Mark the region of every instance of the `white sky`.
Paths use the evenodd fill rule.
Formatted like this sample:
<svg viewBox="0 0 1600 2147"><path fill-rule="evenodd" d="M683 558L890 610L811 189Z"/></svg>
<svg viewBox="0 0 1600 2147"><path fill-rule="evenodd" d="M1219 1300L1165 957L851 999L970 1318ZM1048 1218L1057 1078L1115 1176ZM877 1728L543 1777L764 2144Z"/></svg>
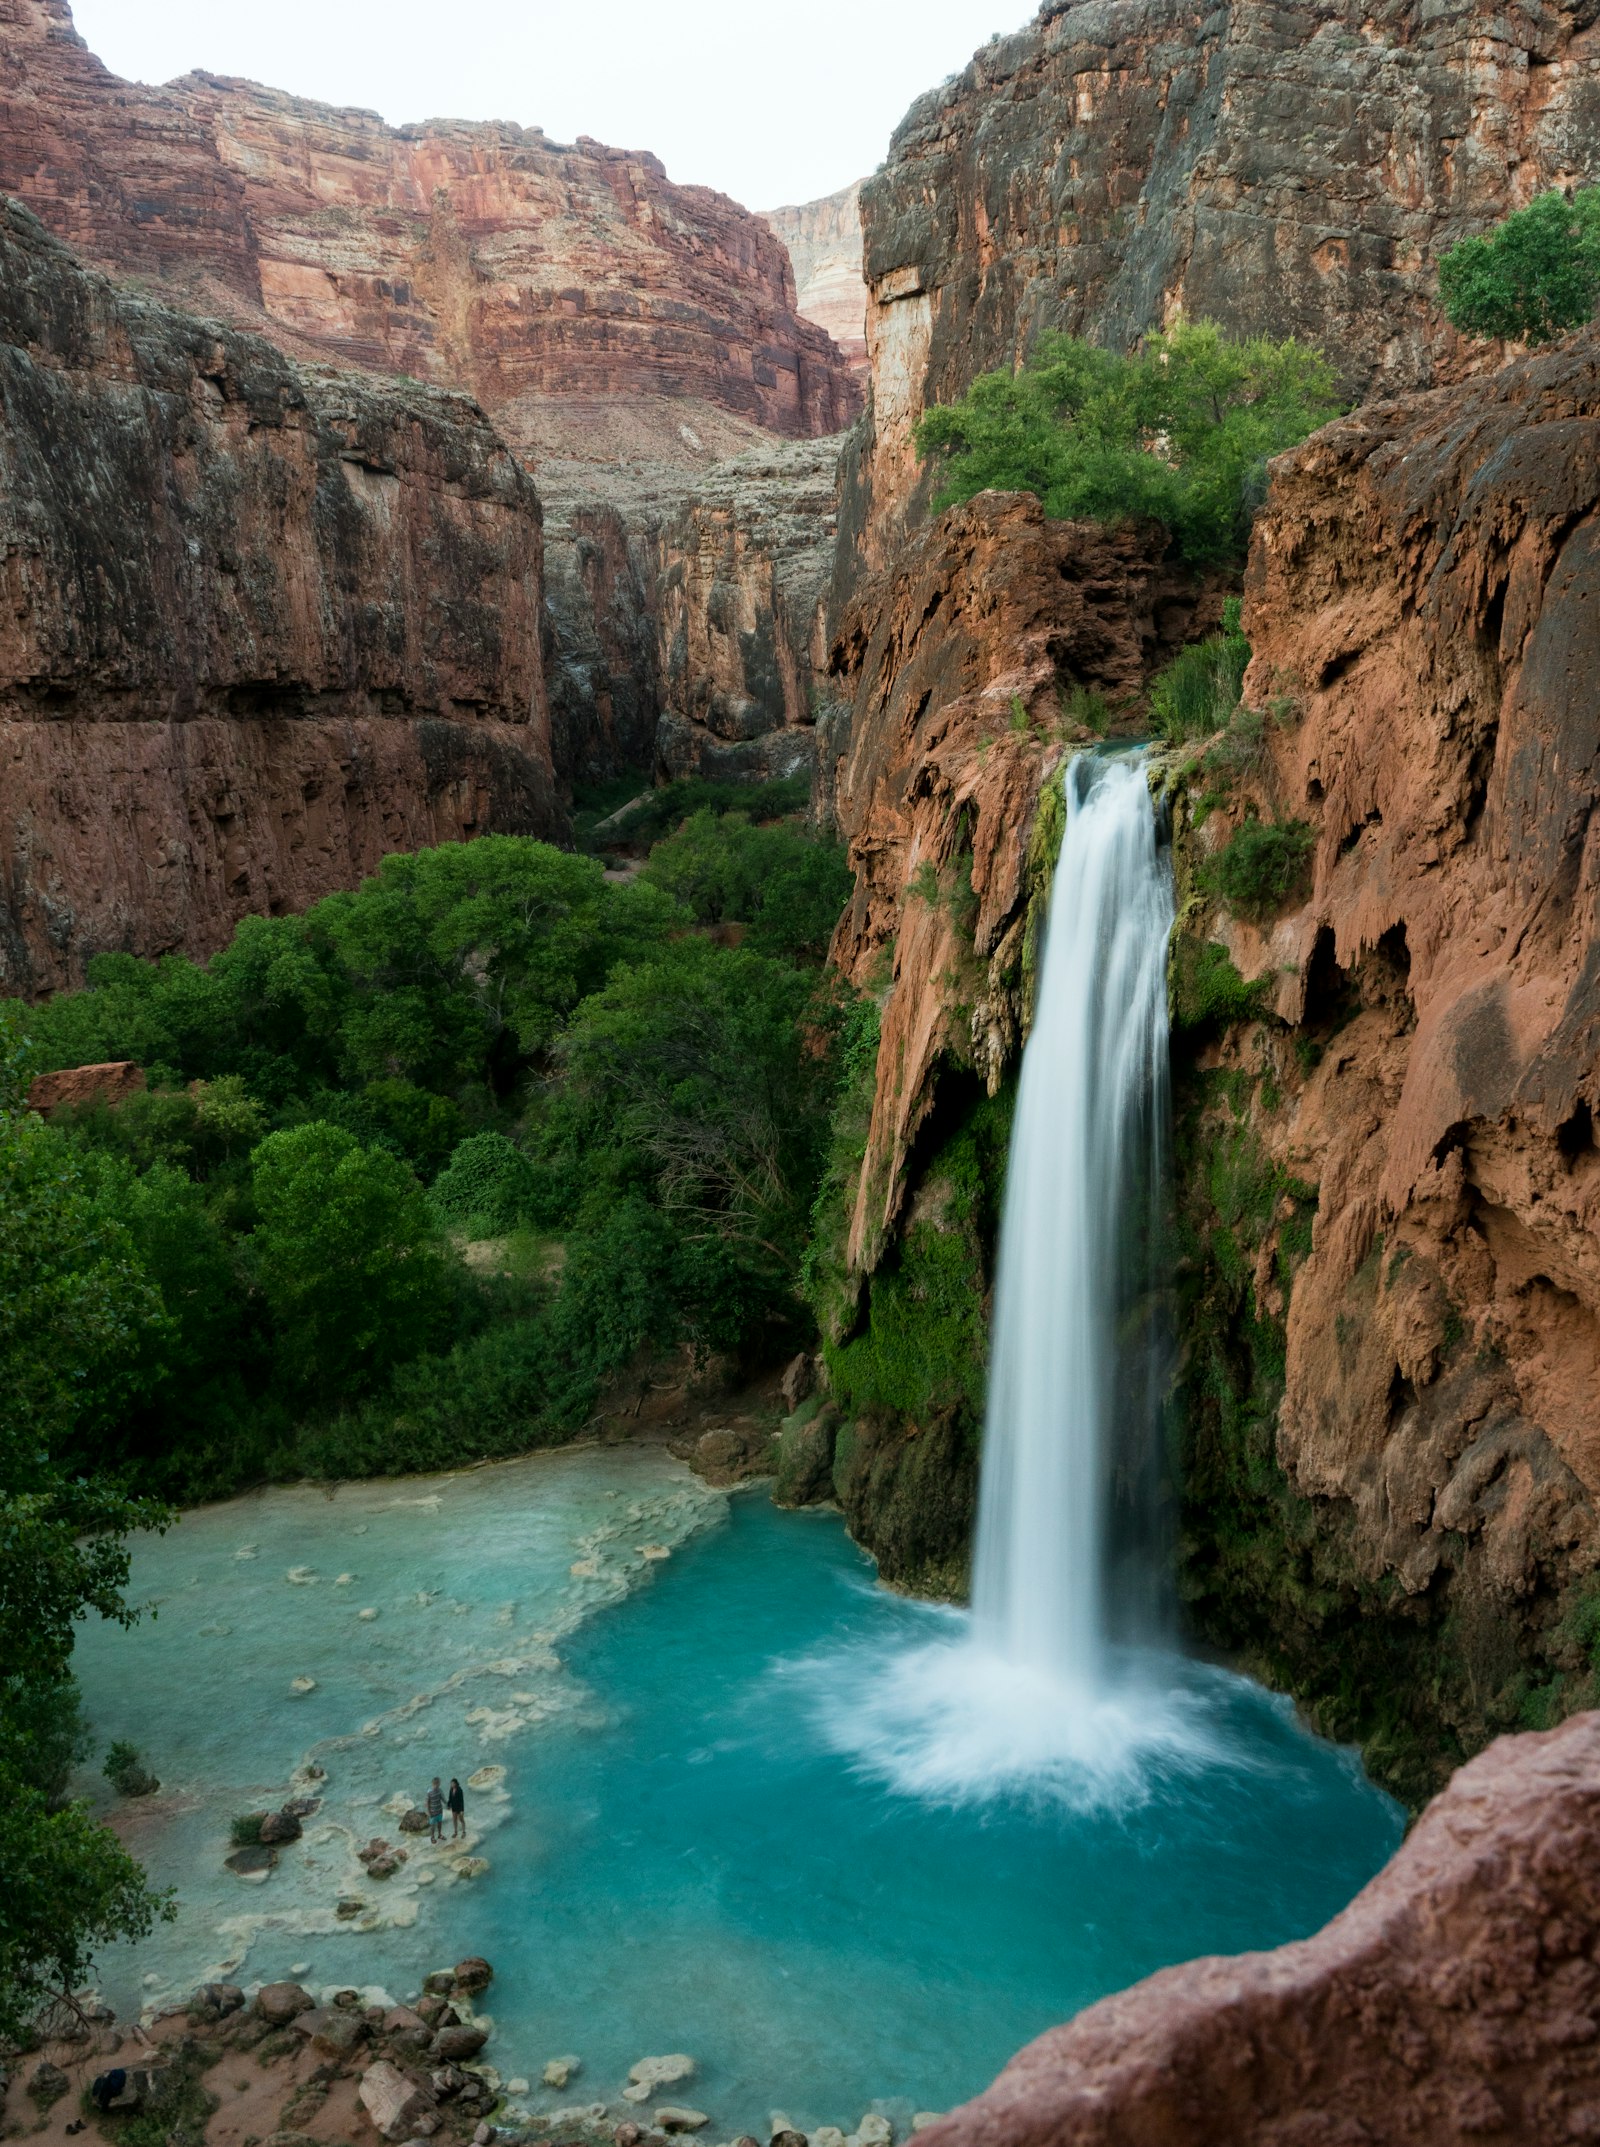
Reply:
<svg viewBox="0 0 1600 2147"><path fill-rule="evenodd" d="M875 169L912 98L959 69L992 32L1017 29L1034 12L1034 0L697 0L275 0L74 0L75 22L91 48L119 75L158 84L194 68L250 78L324 102L376 109L394 124L439 116L512 120L567 141L581 132L620 147L655 150L676 182L713 185L751 207L765 209L822 196Z"/></svg>

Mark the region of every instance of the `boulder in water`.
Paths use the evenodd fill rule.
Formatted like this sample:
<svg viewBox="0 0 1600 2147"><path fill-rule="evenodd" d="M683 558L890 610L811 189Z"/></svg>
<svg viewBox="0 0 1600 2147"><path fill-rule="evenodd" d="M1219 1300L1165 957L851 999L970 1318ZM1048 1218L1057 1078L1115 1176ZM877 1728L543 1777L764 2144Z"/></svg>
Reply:
<svg viewBox="0 0 1600 2147"><path fill-rule="evenodd" d="M265 1880L275 1866L277 1861L275 1849L262 1844L249 1844L227 1855L224 1861L226 1868L238 1876L257 1883Z"/></svg>
<svg viewBox="0 0 1600 2147"><path fill-rule="evenodd" d="M490 1963L482 1956L468 1956L458 1962L454 1970L452 1987L453 1993L463 1993L472 1996L479 1995L488 1988L493 1979L494 1972Z"/></svg>
<svg viewBox="0 0 1600 2147"><path fill-rule="evenodd" d="M699 2131L711 2122L708 2114L685 2106L663 2105L657 2107L654 2114L658 2129L670 2135L675 2135Z"/></svg>
<svg viewBox="0 0 1600 2147"><path fill-rule="evenodd" d="M542 2070L542 2080L544 2085L558 2092L565 2091L572 2079L581 2069L581 2062L577 2057L567 2056L547 2061Z"/></svg>
<svg viewBox="0 0 1600 2147"><path fill-rule="evenodd" d="M877 2113L869 2113L860 2120L854 2136L861 2147L893 2147L894 2135L893 2127L888 2119Z"/></svg>
<svg viewBox="0 0 1600 2147"><path fill-rule="evenodd" d="M691 2078L696 2070L695 2061L685 2053L643 2058L630 2068L628 2085L623 2091L624 2099L636 2103L642 2103L650 2099L661 2087L676 2084Z"/></svg>
<svg viewBox="0 0 1600 2147"><path fill-rule="evenodd" d="M403 1833L416 1834L427 1834L430 1830L430 1821L425 1810L414 1808L405 1812L398 1821L399 1830Z"/></svg>
<svg viewBox="0 0 1600 2147"><path fill-rule="evenodd" d="M313 2002L308 1992L296 1982L281 1982L262 1986L255 1995L254 2008L258 2016L273 2027L285 2026L312 2007Z"/></svg>
<svg viewBox="0 0 1600 2147"><path fill-rule="evenodd" d="M261 1822L259 1839L263 1846L272 1846L291 1843L299 1839L303 1831L301 1819L293 1810L286 1807L265 1816Z"/></svg>

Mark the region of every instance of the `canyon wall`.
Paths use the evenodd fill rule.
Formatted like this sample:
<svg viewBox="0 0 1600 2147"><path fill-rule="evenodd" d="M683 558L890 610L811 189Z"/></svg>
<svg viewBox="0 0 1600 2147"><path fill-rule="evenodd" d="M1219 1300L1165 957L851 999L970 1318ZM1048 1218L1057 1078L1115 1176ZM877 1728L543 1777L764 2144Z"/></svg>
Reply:
<svg viewBox="0 0 1600 2147"><path fill-rule="evenodd" d="M1389 1665L1365 1665L1393 1741L1414 1735L1446 1764L1493 1728L1558 1713L1588 1686L1599 1558L1600 1149L1600 704L1592 684L1600 642L1600 329L1476 382L1367 406L1280 461L1252 552L1245 621L1255 652L1245 696L1268 717L1232 779L1185 778L1213 807L1181 843L1189 895L1183 961L1199 976L1225 952L1256 1004L1192 1004L1194 1164L1230 1143L1239 1189L1231 1258L1248 1249L1248 1292L1217 1270L1214 1219L1197 1233L1195 1467L1203 1504L1192 1583L1207 1616L1320 1696L1336 1720L1358 1642L1338 1637L1355 1612L1382 1614ZM1248 819L1291 827L1308 857L1301 884L1278 916L1229 914L1210 863ZM1270 1511L1248 1495L1249 1462L1266 1437L1297 1504ZM1242 1553L1287 1536L1273 1566Z"/></svg>
<svg viewBox="0 0 1600 2147"><path fill-rule="evenodd" d="M867 293L862 267L861 181L834 194L806 204L766 212L765 220L788 249L797 282L797 311L827 331L861 377L869 372L865 324Z"/></svg>
<svg viewBox="0 0 1600 2147"><path fill-rule="evenodd" d="M1328 350L1352 395L1418 385L1492 362L1494 354L1462 350L1433 300L1439 251L1553 185L1591 178L1600 163L1600 12L1591 0L1548 0L1506 8L1476 0L1445 8L1420 0L1228 0L1048 0L1031 26L985 45L965 72L918 101L895 135L886 166L862 188L874 425L844 512L858 565L879 568L927 500L911 434L924 407L959 395L980 371L1010 363L1045 330L1064 330L1119 348L1183 310L1242 334L1298 335Z"/></svg>
<svg viewBox="0 0 1600 2147"><path fill-rule="evenodd" d="M122 82L95 60L73 30L68 0L0 0L0 188L24 200L90 264L160 282L178 304L267 332L290 351L464 388L480 400L519 454L598 461L668 450L695 402L762 430L800 437L836 432L857 414L861 391L826 332L798 316L786 250L761 220L710 189L673 186L657 158L585 140L557 145L535 128L443 121L392 129L373 113L334 109L253 84L196 74L157 89Z"/></svg>
<svg viewBox="0 0 1600 2147"><path fill-rule="evenodd" d="M84 271L20 204L0 204L0 991L40 991L76 981L95 950L210 952L246 912L292 910L371 871L386 852L494 829L558 836L566 823L555 793L541 662L541 520L531 481L470 399L436 389L297 367L265 341L174 312Z"/></svg>

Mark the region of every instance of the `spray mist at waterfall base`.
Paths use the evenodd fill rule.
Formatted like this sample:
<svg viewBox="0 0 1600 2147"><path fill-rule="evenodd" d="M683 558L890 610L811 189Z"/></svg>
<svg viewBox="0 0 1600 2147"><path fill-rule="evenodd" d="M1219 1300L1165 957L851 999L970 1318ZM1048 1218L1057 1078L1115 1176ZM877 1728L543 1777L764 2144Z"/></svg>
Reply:
<svg viewBox="0 0 1600 2147"><path fill-rule="evenodd" d="M953 1807L1017 1802L1077 1813L1125 1814L1171 1794L1187 1794L1204 1778L1259 1773L1273 1764L1260 1745L1258 1714L1284 1706L1225 1670L1173 1654L1131 1649L1113 1655L1107 1685L1096 1690L994 1651L965 1614L950 1612L947 1635L917 1644L840 1651L797 1664L821 1735L857 1772L896 1794Z"/></svg>

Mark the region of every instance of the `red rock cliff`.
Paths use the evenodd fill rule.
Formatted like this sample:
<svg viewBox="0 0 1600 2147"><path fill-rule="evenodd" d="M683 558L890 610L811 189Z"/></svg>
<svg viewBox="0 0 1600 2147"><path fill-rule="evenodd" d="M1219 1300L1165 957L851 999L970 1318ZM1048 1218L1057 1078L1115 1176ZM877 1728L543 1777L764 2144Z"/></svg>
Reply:
<svg viewBox="0 0 1600 2147"><path fill-rule="evenodd" d="M436 390L295 367L266 342L165 310L85 272L24 208L0 206L0 990L39 991L73 981L96 949L211 951L246 912L294 909L374 868L384 853L485 830L558 833L541 662L541 524L531 482L470 400Z"/></svg>
<svg viewBox="0 0 1600 2147"><path fill-rule="evenodd" d="M1182 308L1241 333L1295 334L1324 346L1354 392L1423 384L1463 360L1431 297L1440 248L1550 187L1600 169L1600 26L1593 0L1501 8L1487 0L1316 0L1290 7L1273 0L1049 0L1032 26L984 46L964 73L915 104L862 195L875 432L849 518L868 567L883 565L918 487L911 427L928 402L953 399L982 370L1008 362L1042 330L1061 329L1122 346Z"/></svg>
<svg viewBox="0 0 1600 2147"><path fill-rule="evenodd" d="M1523 1709L1569 1705L1588 1667L1581 1609L1600 1550L1600 1237L1600 694L1600 329L1478 382L1369 406L1280 461L1252 554L1245 623L1256 648L1246 693L1271 715L1257 760L1194 846L1215 850L1244 813L1305 823L1315 843L1305 899L1259 929L1197 900L1190 933L1217 937L1275 1004L1275 1017L1235 1028L1221 1055L1253 1084L1247 1124L1278 1168L1318 1193L1309 1253L1284 1300L1276 1224L1258 1249L1260 1309L1283 1322L1287 1356L1275 1451L1287 1478L1398 1630L1431 1631L1439 1655L1432 1693L1410 1702L1465 1749Z"/></svg>
<svg viewBox="0 0 1600 2147"><path fill-rule="evenodd" d="M674 438L679 418L666 404L694 398L770 431L804 437L838 431L860 408L860 389L827 333L798 316L787 252L760 219L710 190L672 186L657 158L595 144L556 145L537 130L443 121L394 130L372 113L330 108L247 83L193 74L157 90L119 81L91 55L73 30L67 0L0 0L0 188L23 199L87 261L111 271L162 279L181 303L265 330L293 349L469 389L521 452L579 454L598 405L632 403L636 439ZM619 448L613 410L606 451Z"/></svg>

